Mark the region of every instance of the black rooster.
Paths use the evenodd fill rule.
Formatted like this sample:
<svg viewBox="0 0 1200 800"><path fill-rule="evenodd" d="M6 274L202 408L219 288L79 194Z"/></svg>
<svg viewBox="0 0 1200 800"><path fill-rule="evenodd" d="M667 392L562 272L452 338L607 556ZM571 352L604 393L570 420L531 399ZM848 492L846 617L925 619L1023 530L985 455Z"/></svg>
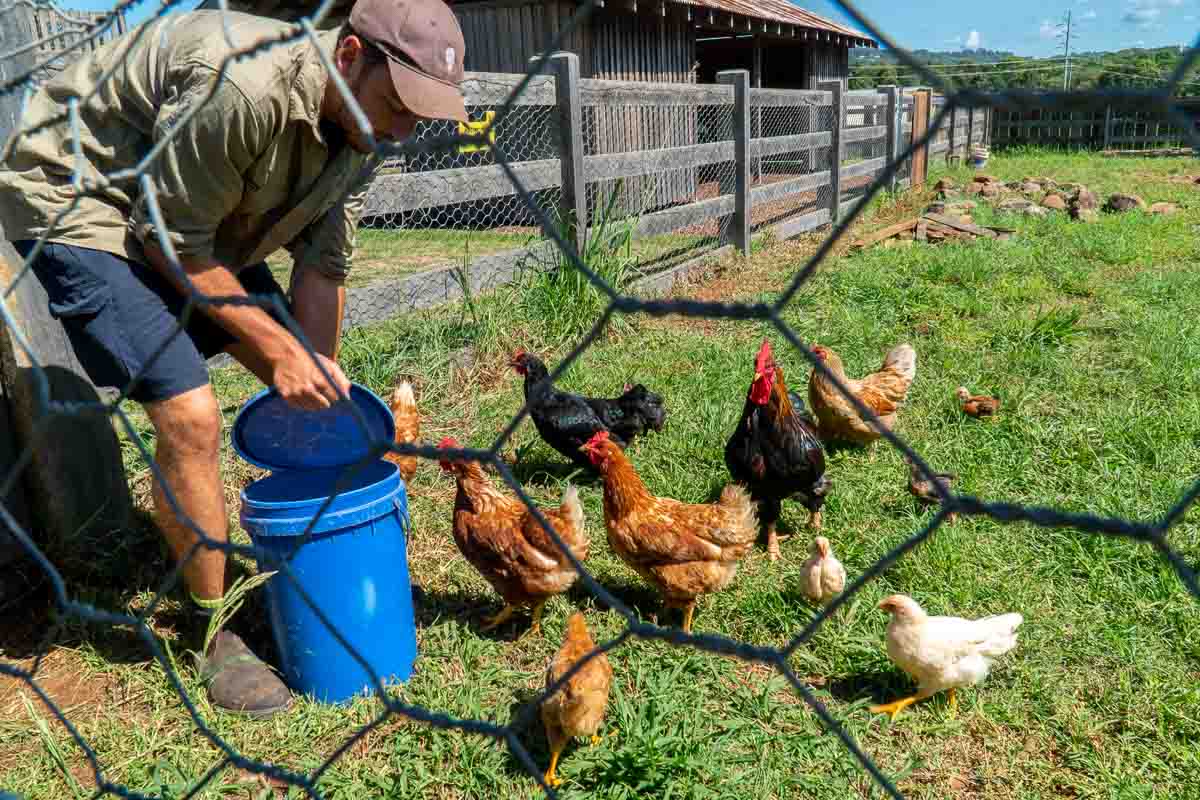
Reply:
<svg viewBox="0 0 1200 800"><path fill-rule="evenodd" d="M537 356L518 350L509 365L524 377L524 396L536 429L543 440L557 451L588 471L595 472L595 468L579 448L597 432L603 430L608 432L611 439L624 449L636 438L649 430L660 431L665 423L666 413L661 396L649 391L643 385L627 386L620 397L610 399L587 397L558 390L547 380L549 373L544 363Z"/></svg>
<svg viewBox="0 0 1200 800"><path fill-rule="evenodd" d="M817 436L815 422L798 394L787 390L782 370L773 359L769 342L764 340L756 359L755 375L747 395L742 416L725 449L726 466L734 480L746 486L759 506L760 519L766 527L768 556L772 561L779 558L776 524L781 514L782 501L795 496L810 512L809 526L818 530L822 524L820 511L831 484L825 473L824 450Z"/></svg>

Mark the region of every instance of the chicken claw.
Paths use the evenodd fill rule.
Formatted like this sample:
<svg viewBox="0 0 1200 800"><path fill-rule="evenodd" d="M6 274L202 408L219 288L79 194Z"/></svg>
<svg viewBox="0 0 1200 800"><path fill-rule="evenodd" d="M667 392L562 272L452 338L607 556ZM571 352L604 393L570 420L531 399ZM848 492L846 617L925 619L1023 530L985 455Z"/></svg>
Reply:
<svg viewBox="0 0 1200 800"><path fill-rule="evenodd" d="M545 783L552 788L556 788L562 784L562 780L556 776L556 769L560 753L560 749L556 749L552 752L550 765L544 776Z"/></svg>
<svg viewBox="0 0 1200 800"><path fill-rule="evenodd" d="M540 623L544 606L547 601L543 600L535 604L533 611L533 620L530 628L523 633L518 637L518 641L524 640L527 637L537 635L541 633Z"/></svg>
<svg viewBox="0 0 1200 800"><path fill-rule="evenodd" d="M894 721L897 715L904 709L915 702L920 699L918 695L914 695L909 697L903 698L887 704L871 706L869 710L874 713L885 713L889 715L891 720Z"/></svg>
<svg viewBox="0 0 1200 800"><path fill-rule="evenodd" d="M779 543L779 538L774 524L770 524L767 529L767 552L769 560L774 561L779 560L781 553Z"/></svg>
<svg viewBox="0 0 1200 800"><path fill-rule="evenodd" d="M696 607L695 601L691 601L684 609L683 626L683 632L690 634L694 612Z"/></svg>
<svg viewBox="0 0 1200 800"><path fill-rule="evenodd" d="M809 527L814 530L820 530L822 526L822 512L818 510L819 511L810 512L809 523Z"/></svg>
<svg viewBox="0 0 1200 800"><path fill-rule="evenodd" d="M494 616L489 617L485 617L482 630L487 631L496 627L510 619L516 611L517 607L506 603L504 608Z"/></svg>

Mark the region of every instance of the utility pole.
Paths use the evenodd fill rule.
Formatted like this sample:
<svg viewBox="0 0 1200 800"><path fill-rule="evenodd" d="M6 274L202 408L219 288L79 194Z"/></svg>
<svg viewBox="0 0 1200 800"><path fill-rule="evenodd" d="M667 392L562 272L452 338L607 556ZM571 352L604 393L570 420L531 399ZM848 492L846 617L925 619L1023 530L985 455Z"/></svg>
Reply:
<svg viewBox="0 0 1200 800"><path fill-rule="evenodd" d="M1071 28L1071 11L1068 9L1066 16L1066 32L1064 41L1065 49L1063 88L1064 92L1069 90L1070 76L1070 50Z"/></svg>

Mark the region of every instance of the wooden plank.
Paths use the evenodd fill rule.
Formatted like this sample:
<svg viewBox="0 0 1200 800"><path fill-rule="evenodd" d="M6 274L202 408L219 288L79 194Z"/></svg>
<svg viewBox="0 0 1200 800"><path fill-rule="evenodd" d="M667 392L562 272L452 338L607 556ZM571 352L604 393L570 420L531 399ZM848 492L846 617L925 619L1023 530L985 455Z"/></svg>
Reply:
<svg viewBox="0 0 1200 800"><path fill-rule="evenodd" d="M872 126L870 127L860 127L845 130L842 135L842 139L843 143L851 143L869 140L886 138L887 132L886 126Z"/></svg>
<svg viewBox="0 0 1200 800"><path fill-rule="evenodd" d="M851 244L852 249L867 247L885 239L890 238L898 234L914 229L918 224L918 218L912 219L891 225L867 235L856 241Z"/></svg>
<svg viewBox="0 0 1200 800"><path fill-rule="evenodd" d="M466 73L462 87L467 105L494 106L506 102L523 78L525 74L482 72ZM533 77L520 95L513 99L513 105L555 105L555 88L553 76L540 74Z"/></svg>
<svg viewBox="0 0 1200 800"><path fill-rule="evenodd" d="M984 236L995 239L998 235L997 231L987 228L963 222L957 218L945 215L932 213L926 213L922 217L950 228L972 234L978 236Z"/></svg>
<svg viewBox="0 0 1200 800"><path fill-rule="evenodd" d="M774 225L769 229L777 240L786 240L802 233L817 229L823 225L828 224L830 215L829 209L823 208L804 215L785 220Z"/></svg>
<svg viewBox="0 0 1200 800"><path fill-rule="evenodd" d="M910 141L916 141L925 135L928 127L930 94L929 90L920 90L914 93L914 105L912 117L912 135ZM911 182L914 186L923 184L926 179L927 171L928 153L925 147L915 149L911 157L910 177Z"/></svg>
<svg viewBox="0 0 1200 800"><path fill-rule="evenodd" d="M787 89L766 89L751 89L751 106L776 107L807 106L812 107L827 106L832 103L832 94L828 91L797 90Z"/></svg>
<svg viewBox="0 0 1200 800"><path fill-rule="evenodd" d="M708 200L686 204L660 211L645 214L640 217L634 231L635 238L658 235L701 223L713 218L725 216L733 213L735 209L735 199L733 195L724 195Z"/></svg>
<svg viewBox="0 0 1200 800"><path fill-rule="evenodd" d="M762 138L753 140L750 145L750 151L751 157L760 157L798 152L813 147L829 146L832 142L832 134L829 130L821 132Z"/></svg>
<svg viewBox="0 0 1200 800"><path fill-rule="evenodd" d="M887 96L878 92L877 90L854 90L846 92L847 101L849 105L870 107L877 106L885 106L888 101Z"/></svg>
<svg viewBox="0 0 1200 800"><path fill-rule="evenodd" d="M705 144L666 148L649 151L617 153L587 156L584 165L584 174L588 182L646 175L669 169L689 168L731 161L734 156L734 141L725 141Z"/></svg>
<svg viewBox="0 0 1200 800"><path fill-rule="evenodd" d="M515 194L515 188L500 165L484 166L422 172L384 174L377 176L368 189L361 216L398 213ZM528 191L552 188L560 185L560 167L558 158L512 163L511 168Z"/></svg>
<svg viewBox="0 0 1200 800"><path fill-rule="evenodd" d="M671 83L643 83L596 79L585 79L580 82L581 101L584 106L607 105L660 107L664 106L727 105L733 103L733 92L731 87L720 85L702 85Z"/></svg>
<svg viewBox="0 0 1200 800"><path fill-rule="evenodd" d="M583 174L584 147L582 119L582 107L579 101L579 69L578 56L573 53L556 53L551 60L554 65L557 91L556 121L558 129L568 134L558 136L559 144L560 184L562 190L559 209L561 220L570 227L578 254L586 252L586 233L588 221L586 193L586 184Z"/></svg>
<svg viewBox="0 0 1200 800"><path fill-rule="evenodd" d="M751 191L752 205L770 203L798 193L811 191L830 184L830 171L823 171L755 187Z"/></svg>

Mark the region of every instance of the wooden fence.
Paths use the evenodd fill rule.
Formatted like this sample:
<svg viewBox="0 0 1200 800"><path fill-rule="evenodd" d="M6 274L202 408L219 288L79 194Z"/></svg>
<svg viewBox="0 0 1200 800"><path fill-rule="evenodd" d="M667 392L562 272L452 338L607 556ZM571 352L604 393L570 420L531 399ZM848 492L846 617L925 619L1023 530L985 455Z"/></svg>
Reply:
<svg viewBox="0 0 1200 800"><path fill-rule="evenodd" d="M1017 111L1001 109L994 111L992 138L997 148L1025 145L1086 149L1143 150L1183 147L1186 141L1185 127L1162 111L1110 105L1098 98L1095 107L1088 109L1063 110L1048 108L1037 108ZM1192 130L1200 132L1200 98L1180 98L1172 101L1176 108L1189 119Z"/></svg>
<svg viewBox="0 0 1200 800"><path fill-rule="evenodd" d="M553 219L582 221L580 243L591 236L607 190L621 180L627 193L618 208L634 222L633 239L665 242L643 266L639 286L663 286L707 258L734 250L748 252L754 235L785 239L827 224L850 212L872 180L912 142L913 90L896 87L847 92L831 82L821 91L750 88L747 71L727 71L716 84L630 82L579 78L577 55L562 52L514 99L512 113L522 124L499 123L488 132L484 127L524 77L513 73L468 73L464 89L471 118L479 120L478 138L505 149L512 173L537 206ZM526 270L558 263L557 253L541 238L513 183L485 146L449 160L420 159L409 167L395 161L371 184L362 217L366 225L407 232L434 230L484 231L527 225L529 244L468 259L456 255L406 278L378 282L350 293L344 325L349 328L390 318L413 308L450 302L461 296L464 283L476 292L511 282ZM924 160L961 158L988 135L987 109L961 110L945 119ZM640 126L639 149L603 144L619 118L642 120L649 109L660 111L661 126ZM894 190L909 186L910 166L906 160L892 182ZM426 134L445 132L445 123L431 123Z"/></svg>

